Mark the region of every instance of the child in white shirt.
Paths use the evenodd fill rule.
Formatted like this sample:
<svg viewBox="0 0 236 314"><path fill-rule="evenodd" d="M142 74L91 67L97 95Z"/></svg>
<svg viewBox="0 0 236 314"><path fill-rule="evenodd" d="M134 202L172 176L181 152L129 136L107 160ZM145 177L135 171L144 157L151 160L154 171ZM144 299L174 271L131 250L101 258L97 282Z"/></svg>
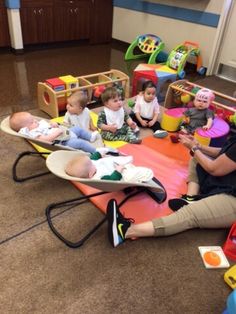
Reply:
<svg viewBox="0 0 236 314"><path fill-rule="evenodd" d="M67 105L66 107L67 111L64 118L64 123L69 126L78 126L83 129L89 131L96 131L97 129L93 123L93 122L90 115L90 111L87 107L88 99L87 94L83 91L77 91L72 94L67 100Z"/></svg>
<svg viewBox="0 0 236 314"><path fill-rule="evenodd" d="M118 90L114 87L109 87L102 93L101 98L104 105L104 109L100 111L98 118L97 126L101 129L101 134L103 139L110 141L124 141L135 144L140 144L142 140L138 138L137 135L138 130L137 125L123 108L123 102L120 94Z"/></svg>
<svg viewBox="0 0 236 314"><path fill-rule="evenodd" d="M160 111L159 104L156 95L156 85L151 81L145 81L142 87L142 90L137 97L135 102L134 111L131 115L132 119L136 122L138 126L152 129L154 132L161 129L160 123L157 121Z"/></svg>

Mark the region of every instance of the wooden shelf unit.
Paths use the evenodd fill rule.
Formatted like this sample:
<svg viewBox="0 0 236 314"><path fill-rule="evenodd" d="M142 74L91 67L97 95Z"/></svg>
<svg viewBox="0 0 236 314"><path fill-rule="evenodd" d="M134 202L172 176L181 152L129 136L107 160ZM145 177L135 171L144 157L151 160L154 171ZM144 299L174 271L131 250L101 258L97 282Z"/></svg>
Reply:
<svg viewBox="0 0 236 314"><path fill-rule="evenodd" d="M192 88L196 87L201 88L206 88L206 87L190 82L187 80L178 80L169 85L165 99L164 106L167 109L177 107L183 107L183 106L175 104L174 101L174 91L175 91L188 94L194 97L196 95L195 94L188 90L188 87ZM217 101L213 101L212 104L216 109L221 108L219 109L231 111L233 114L236 113L236 98L232 97L229 96L211 89L217 98L228 101L233 106L226 105ZM182 86L184 87L179 87Z"/></svg>
<svg viewBox="0 0 236 314"><path fill-rule="evenodd" d="M82 76L76 77L80 86L72 89L67 89L60 91L54 91L50 86L43 82L39 82L37 87L38 103L39 108L50 116L54 118L59 116L59 110L60 104L65 103L67 96L76 91L81 90L87 91L90 104L92 101L92 96L94 88L103 85L107 87L111 86L115 83L120 84L124 90L125 98L129 98L129 93L130 81L128 76L124 73L118 70L112 69L109 71L103 72Z"/></svg>

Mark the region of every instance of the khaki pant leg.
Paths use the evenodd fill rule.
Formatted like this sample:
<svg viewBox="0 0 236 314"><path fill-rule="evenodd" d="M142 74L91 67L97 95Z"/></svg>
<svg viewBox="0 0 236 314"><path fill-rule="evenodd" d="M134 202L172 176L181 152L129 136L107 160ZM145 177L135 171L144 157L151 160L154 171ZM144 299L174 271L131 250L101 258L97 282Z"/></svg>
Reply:
<svg viewBox="0 0 236 314"><path fill-rule="evenodd" d="M188 171L187 183L191 182L195 182L195 183L199 184L199 182L196 170L197 163L195 159L196 158L191 158L189 162Z"/></svg>
<svg viewBox="0 0 236 314"><path fill-rule="evenodd" d="M163 236L172 235L189 229L198 228L226 228L231 226L236 220L236 197L229 195L223 194L219 194L202 199L184 206L176 212L167 216L152 220L155 231L155 236Z"/></svg>

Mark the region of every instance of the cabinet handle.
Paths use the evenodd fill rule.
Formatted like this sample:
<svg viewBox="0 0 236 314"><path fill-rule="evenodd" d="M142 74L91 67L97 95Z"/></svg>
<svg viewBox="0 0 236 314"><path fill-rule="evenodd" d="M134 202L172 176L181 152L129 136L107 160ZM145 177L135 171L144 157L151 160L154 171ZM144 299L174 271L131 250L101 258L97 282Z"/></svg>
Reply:
<svg viewBox="0 0 236 314"><path fill-rule="evenodd" d="M73 9L70 9L70 13L73 14Z"/></svg>
<svg viewBox="0 0 236 314"><path fill-rule="evenodd" d="M40 11L38 11L40 15L41 15L43 11L42 7L41 9L38 10Z"/></svg>
<svg viewBox="0 0 236 314"><path fill-rule="evenodd" d="M36 16L37 13L36 10L34 8L33 12Z"/></svg>
<svg viewBox="0 0 236 314"><path fill-rule="evenodd" d="M78 8L75 8L74 11L76 14L78 12Z"/></svg>
<svg viewBox="0 0 236 314"><path fill-rule="evenodd" d="M72 4L75 2L72 0L70 0L69 3Z"/></svg>

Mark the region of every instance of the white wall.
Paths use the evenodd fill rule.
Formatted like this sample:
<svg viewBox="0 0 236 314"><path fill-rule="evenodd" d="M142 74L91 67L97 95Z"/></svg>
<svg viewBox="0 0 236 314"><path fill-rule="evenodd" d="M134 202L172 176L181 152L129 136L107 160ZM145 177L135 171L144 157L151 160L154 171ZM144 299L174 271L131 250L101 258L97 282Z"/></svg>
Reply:
<svg viewBox="0 0 236 314"><path fill-rule="evenodd" d="M199 43L204 66L208 67L217 32L217 28L183 21L145 13L122 8L114 7L113 26L113 30L112 37L115 39L130 43L139 35L149 33L155 34L161 38L165 44L165 49L168 53L179 44L187 40ZM161 4L177 6L210 13L220 14L225 0L204 0L196 1L182 0L176 1L166 0L152 0L151 2Z"/></svg>

